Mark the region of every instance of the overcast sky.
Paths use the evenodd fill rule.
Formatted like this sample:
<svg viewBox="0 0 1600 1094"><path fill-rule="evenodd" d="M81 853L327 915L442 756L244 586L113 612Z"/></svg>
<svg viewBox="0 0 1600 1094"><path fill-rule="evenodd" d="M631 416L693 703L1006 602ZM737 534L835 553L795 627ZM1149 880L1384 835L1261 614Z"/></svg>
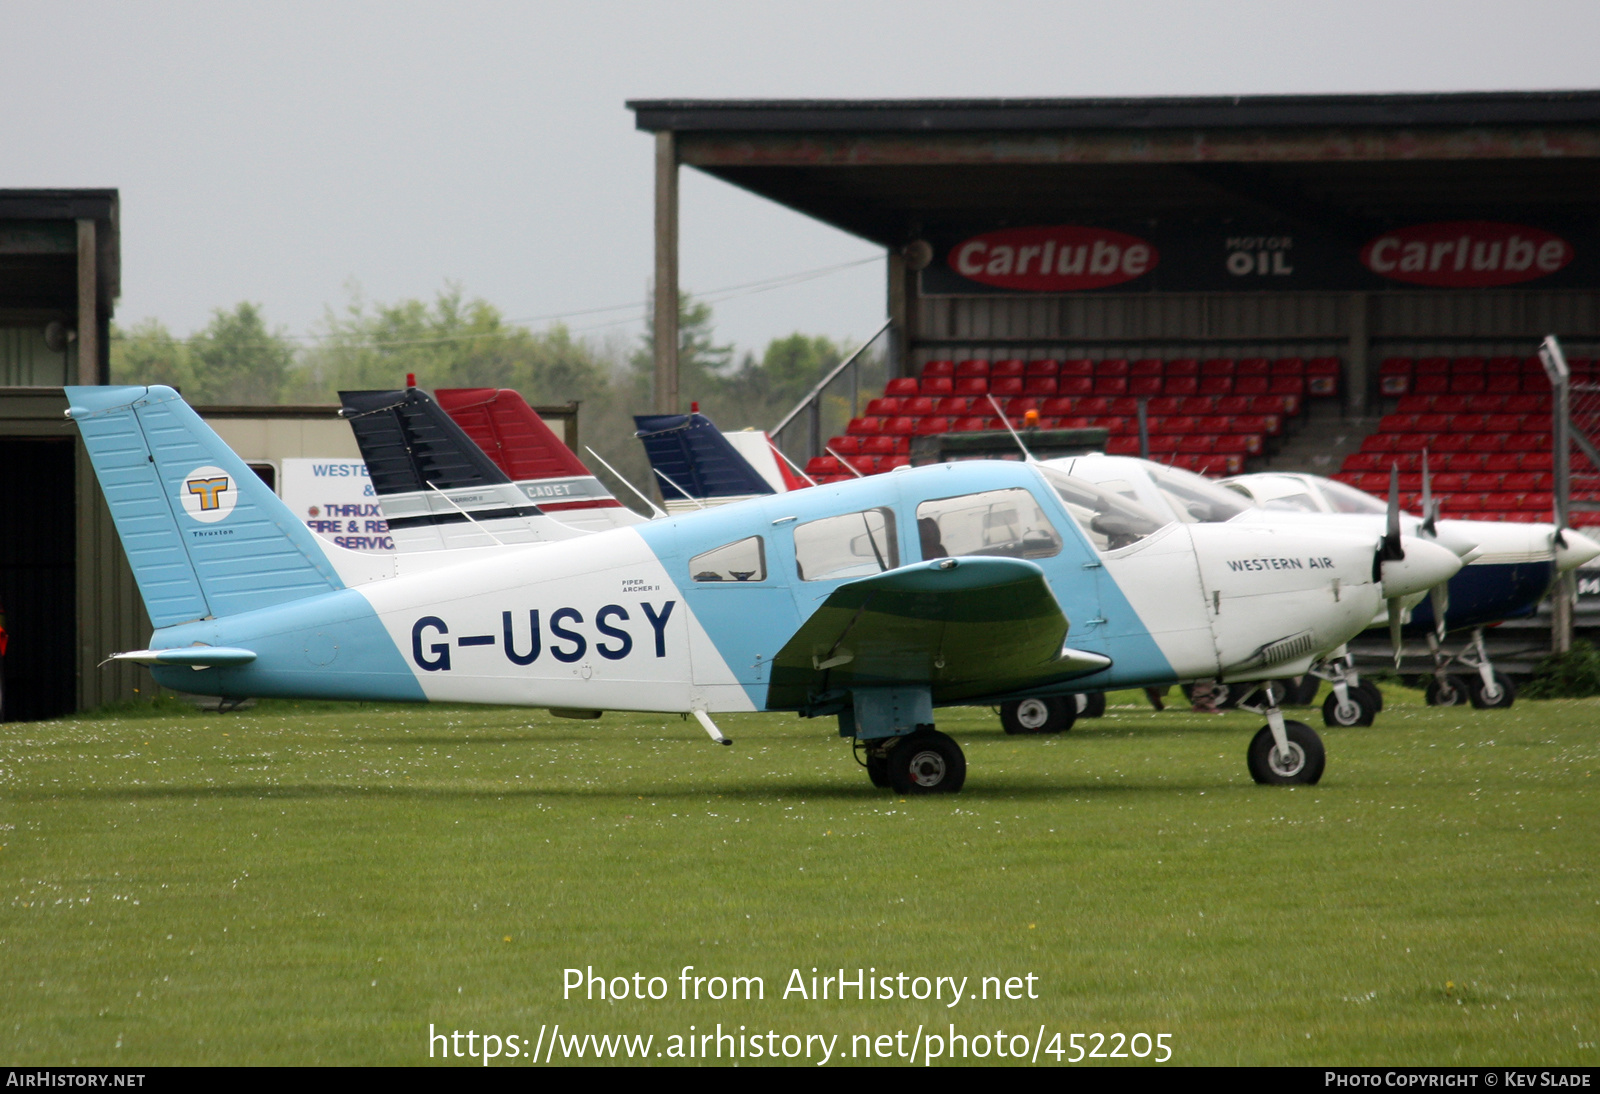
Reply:
<svg viewBox="0 0 1600 1094"><path fill-rule="evenodd" d="M80 3L0 0L0 187L117 187L122 194L122 324L156 316L181 334L203 325L213 307L259 301L271 322L305 334L356 285L373 301L433 296L449 279L521 320L642 301L651 266L652 143L623 105L625 98L1064 96L1595 88L1600 4L1585 2L1129 2L758 2L604 3ZM795 330L841 337L867 334L884 315L881 252L854 238L685 168L682 183L682 286L696 294L853 262L857 265L797 285L728 297L715 306L719 335L748 349ZM637 332L643 309L569 318L574 330Z"/></svg>

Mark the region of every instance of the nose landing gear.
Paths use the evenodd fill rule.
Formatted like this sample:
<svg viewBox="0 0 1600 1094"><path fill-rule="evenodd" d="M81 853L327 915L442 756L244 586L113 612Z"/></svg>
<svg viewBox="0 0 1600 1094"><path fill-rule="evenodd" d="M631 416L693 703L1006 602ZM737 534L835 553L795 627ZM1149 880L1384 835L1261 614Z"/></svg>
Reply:
<svg viewBox="0 0 1600 1094"><path fill-rule="evenodd" d="M1240 708L1267 715L1268 724L1257 732L1247 749L1247 766L1254 781L1260 784L1285 785L1315 785L1325 769L1325 751L1319 736L1309 725L1296 721L1285 721L1280 706L1279 685L1268 681L1258 692L1263 695L1264 707L1251 706L1241 703Z"/></svg>

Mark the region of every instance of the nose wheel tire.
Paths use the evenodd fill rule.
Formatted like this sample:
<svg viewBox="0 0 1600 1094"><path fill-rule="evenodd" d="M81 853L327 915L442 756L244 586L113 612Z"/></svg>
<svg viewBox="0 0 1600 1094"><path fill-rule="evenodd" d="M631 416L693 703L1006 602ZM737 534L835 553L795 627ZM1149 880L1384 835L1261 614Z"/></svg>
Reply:
<svg viewBox="0 0 1600 1094"><path fill-rule="evenodd" d="M1075 695L1065 697L1031 698L1003 703L1000 709L1002 727L1005 733L1013 735L1028 734L1056 734L1070 729L1078 714Z"/></svg>
<svg viewBox="0 0 1600 1094"><path fill-rule="evenodd" d="M1361 679L1358 688L1369 697L1374 713L1381 713L1384 705L1381 690L1370 679Z"/></svg>
<svg viewBox="0 0 1600 1094"><path fill-rule="evenodd" d="M1319 781L1325 766L1325 751L1320 738L1310 726L1296 721L1286 721L1284 725L1288 744L1287 755L1278 750L1270 727L1265 726L1254 736L1247 753L1247 765L1254 781L1261 784L1280 785L1312 785Z"/></svg>
<svg viewBox="0 0 1600 1094"><path fill-rule="evenodd" d="M922 729L901 739L886 755L887 771L891 787L899 794L955 793L961 789L966 776L966 761L960 746L950 737L936 730Z"/></svg>
<svg viewBox="0 0 1600 1094"><path fill-rule="evenodd" d="M1471 705L1479 709L1501 709L1511 707L1515 701L1516 689L1511 679L1498 672L1493 672L1493 678L1498 692L1492 697L1487 696L1481 676L1475 674L1466 678L1466 685Z"/></svg>
<svg viewBox="0 0 1600 1094"><path fill-rule="evenodd" d="M1465 683L1460 676L1448 675L1442 678L1436 677L1430 680L1425 689L1425 700L1428 706L1458 706L1469 702L1469 694Z"/></svg>
<svg viewBox="0 0 1600 1094"><path fill-rule="evenodd" d="M1340 704L1337 692L1331 692L1324 701L1322 710L1325 726L1332 727L1371 726L1377 712L1371 696L1362 688L1347 688L1348 703Z"/></svg>

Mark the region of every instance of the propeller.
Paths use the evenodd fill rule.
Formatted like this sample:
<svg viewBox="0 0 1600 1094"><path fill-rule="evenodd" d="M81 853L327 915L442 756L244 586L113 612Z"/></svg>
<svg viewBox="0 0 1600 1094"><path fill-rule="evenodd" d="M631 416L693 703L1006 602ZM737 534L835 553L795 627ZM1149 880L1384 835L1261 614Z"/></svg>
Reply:
<svg viewBox="0 0 1600 1094"><path fill-rule="evenodd" d="M1440 504L1435 500L1431 487L1431 474L1429 469L1428 452L1425 447L1422 454L1422 496L1421 501L1424 518L1421 527L1424 532L1430 536L1436 536L1436 524L1439 514Z"/></svg>
<svg viewBox="0 0 1600 1094"><path fill-rule="evenodd" d="M1405 555L1401 537L1399 507L1399 484L1397 463L1392 465L1386 520L1386 531L1378 552L1378 569L1381 577L1381 562L1403 560ZM1386 599L1390 634L1396 668L1400 668L1402 657L1403 599L1398 597L1390 597Z"/></svg>

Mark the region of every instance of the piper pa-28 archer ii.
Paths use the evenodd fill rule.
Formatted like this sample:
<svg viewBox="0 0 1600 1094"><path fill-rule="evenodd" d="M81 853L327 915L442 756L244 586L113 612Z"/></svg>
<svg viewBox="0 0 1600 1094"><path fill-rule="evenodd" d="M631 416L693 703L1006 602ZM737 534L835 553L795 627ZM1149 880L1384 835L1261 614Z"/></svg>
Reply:
<svg viewBox="0 0 1600 1094"><path fill-rule="evenodd" d="M907 793L959 790L967 767L959 745L933 727L935 707L1011 701L1066 692L1217 678L1268 679L1292 674L1367 627L1385 599L1425 591L1460 568L1453 552L1414 538L1184 524L1157 517L1135 503L1039 464L999 461L935 464L542 543L357 557L316 539L174 391L160 387L69 387L66 393L155 628L148 648L114 656L148 666L162 685L211 695L495 703L592 718L605 709L692 714L715 740L726 741L711 716L728 711L789 711L837 718L840 735L856 743L873 782ZM1246 753L1257 782L1315 783L1325 767L1322 743L1310 726L1284 720L1268 689L1267 720Z"/></svg>

